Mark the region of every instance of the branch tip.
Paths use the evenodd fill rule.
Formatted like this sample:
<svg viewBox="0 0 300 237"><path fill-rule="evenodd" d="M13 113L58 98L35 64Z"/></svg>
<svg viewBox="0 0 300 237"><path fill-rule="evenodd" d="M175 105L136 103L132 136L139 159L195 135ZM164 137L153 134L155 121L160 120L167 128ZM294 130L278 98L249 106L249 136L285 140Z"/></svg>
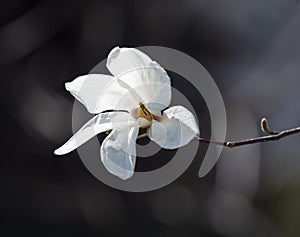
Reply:
<svg viewBox="0 0 300 237"><path fill-rule="evenodd" d="M270 135L274 135L279 134L278 132L274 131L269 128L268 120L266 118L262 118L261 121L261 130L265 133Z"/></svg>

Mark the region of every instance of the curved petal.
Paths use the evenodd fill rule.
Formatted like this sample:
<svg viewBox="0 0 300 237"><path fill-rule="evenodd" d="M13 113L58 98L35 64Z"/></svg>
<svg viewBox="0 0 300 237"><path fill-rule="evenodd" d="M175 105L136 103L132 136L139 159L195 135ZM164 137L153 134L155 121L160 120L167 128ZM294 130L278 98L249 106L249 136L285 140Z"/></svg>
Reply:
<svg viewBox="0 0 300 237"><path fill-rule="evenodd" d="M88 75L81 76L70 82L65 84L67 90L78 100L86 107L89 112L94 114L102 112L106 110L119 109L130 111L132 108L137 106L137 102L132 99L126 89L119 85L116 79L111 76L107 75L99 74L90 74ZM118 101L122 101L122 103L118 103Z"/></svg>
<svg viewBox="0 0 300 237"><path fill-rule="evenodd" d="M106 87L107 85L111 83L114 78L112 76L101 74L90 74L88 75L80 76L75 79L71 82L69 82L65 83L66 90L67 90L78 100L84 105L90 113L97 113L96 104L97 101L99 96Z"/></svg>
<svg viewBox="0 0 300 237"><path fill-rule="evenodd" d="M128 179L133 175L135 166L136 156L136 140L138 135L139 129L138 123L136 123L135 126L130 126L125 128L115 129L109 134L103 142L100 149L101 159L103 163L105 168L111 173L119 177L124 180Z"/></svg>
<svg viewBox="0 0 300 237"><path fill-rule="evenodd" d="M134 122L133 118L127 113L123 112L106 112L108 113L103 113L96 116L91 119L75 134L63 145L59 148L53 152L57 155L62 155L71 152L90 139L100 133L114 128L125 127Z"/></svg>
<svg viewBox="0 0 300 237"><path fill-rule="evenodd" d="M164 113L169 119L173 118L177 119L181 122L185 124L197 135L199 135L199 129L196 120L194 116L189 110L182 106L174 106L164 111Z"/></svg>
<svg viewBox="0 0 300 237"><path fill-rule="evenodd" d="M122 48L116 47L111 50L111 51L108 56L106 65L109 70L112 74L116 76L129 70L142 67L144 66L148 66L152 60L145 54L138 50L134 48Z"/></svg>
<svg viewBox="0 0 300 237"><path fill-rule="evenodd" d="M142 101L146 104L149 109L156 110L162 110L166 108L170 104L171 98L171 86L170 79L165 70L159 65L155 62L151 62L149 65L131 70L119 75L118 78L120 85L129 90L135 96L136 100Z"/></svg>
<svg viewBox="0 0 300 237"><path fill-rule="evenodd" d="M199 130L196 122L194 117L190 111L181 106L174 106L164 111L164 115L160 122L154 120L148 132L149 138L162 147L168 149L174 149L178 148L187 144L198 134L199 134Z"/></svg>
<svg viewBox="0 0 300 237"><path fill-rule="evenodd" d="M96 110L98 113L107 110L125 110L129 112L138 107L138 104L139 100L134 95L131 91L121 85L120 84L117 79L115 79L105 88L99 96L96 102Z"/></svg>
<svg viewBox="0 0 300 237"><path fill-rule="evenodd" d="M152 98L147 101L146 102L146 107L150 109L151 110L158 110L160 111L168 107L171 102L171 86L168 84L153 84L154 87L156 87L152 96Z"/></svg>

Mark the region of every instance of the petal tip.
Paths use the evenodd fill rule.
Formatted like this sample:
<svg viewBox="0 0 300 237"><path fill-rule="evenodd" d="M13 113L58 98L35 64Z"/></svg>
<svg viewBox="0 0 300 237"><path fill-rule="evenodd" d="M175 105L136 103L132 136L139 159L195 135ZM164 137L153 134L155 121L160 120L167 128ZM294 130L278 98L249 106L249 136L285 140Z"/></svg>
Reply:
<svg viewBox="0 0 300 237"><path fill-rule="evenodd" d="M120 179L124 180L128 180L129 179L133 176L134 172L130 172L128 175L122 176L117 175Z"/></svg>
<svg viewBox="0 0 300 237"><path fill-rule="evenodd" d="M67 91L71 91L72 90L71 87L71 83L70 82L66 82L65 84L65 88Z"/></svg>
<svg viewBox="0 0 300 237"><path fill-rule="evenodd" d="M61 148L64 148L62 147L59 148L54 151L55 156L56 155L63 155L67 153L68 152L63 151L65 150Z"/></svg>
<svg viewBox="0 0 300 237"><path fill-rule="evenodd" d="M62 154L59 149L56 149L54 152L55 155L62 155Z"/></svg>
<svg viewBox="0 0 300 237"><path fill-rule="evenodd" d="M120 47L118 46L117 46L113 48L110 52L107 58L107 62L106 65L109 65L112 59L117 57L119 55L120 51Z"/></svg>

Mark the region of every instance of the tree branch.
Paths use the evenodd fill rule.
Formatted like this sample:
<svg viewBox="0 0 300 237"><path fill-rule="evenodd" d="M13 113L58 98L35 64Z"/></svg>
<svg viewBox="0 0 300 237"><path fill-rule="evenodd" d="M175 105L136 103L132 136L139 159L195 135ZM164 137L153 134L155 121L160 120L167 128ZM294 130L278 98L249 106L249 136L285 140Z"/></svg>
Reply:
<svg viewBox="0 0 300 237"><path fill-rule="evenodd" d="M198 137L196 137L199 142L202 143L209 143L217 145L225 146L231 148L237 147L240 146L252 144L265 142L272 141L276 141L282 138L295 134L300 133L300 127L295 128L281 131L282 132L273 131L269 128L268 123L266 118L261 119L261 128L264 133L268 134L268 135L260 137L253 138L239 141L227 141L223 142L210 140Z"/></svg>

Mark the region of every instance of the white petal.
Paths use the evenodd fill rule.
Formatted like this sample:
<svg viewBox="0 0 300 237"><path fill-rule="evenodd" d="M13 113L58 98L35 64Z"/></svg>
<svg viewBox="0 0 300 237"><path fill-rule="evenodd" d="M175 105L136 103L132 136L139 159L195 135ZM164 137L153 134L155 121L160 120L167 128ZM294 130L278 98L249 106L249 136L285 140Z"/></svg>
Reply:
<svg viewBox="0 0 300 237"><path fill-rule="evenodd" d="M160 111L168 107L171 101L171 86L168 84L153 84L156 88L153 94L152 98L147 101L146 102L146 107L151 110L158 110Z"/></svg>
<svg viewBox="0 0 300 237"><path fill-rule="evenodd" d="M149 136L151 140L152 140L162 147L168 149L174 149L178 148L187 144L198 134L199 134L199 130L194 117L190 111L181 106L174 106L164 112L164 116L160 122L154 120L149 130Z"/></svg>
<svg viewBox="0 0 300 237"><path fill-rule="evenodd" d="M62 155L68 153L72 151L93 137L102 132L115 128L121 127L125 127L134 122L133 118L127 113L123 112L106 112L108 113L103 113L96 116L91 119L73 136L62 146L53 152L57 155Z"/></svg>
<svg viewBox="0 0 300 237"><path fill-rule="evenodd" d="M162 67L155 62L151 62L149 66L146 66L128 71L118 76L119 82L123 87L133 92L135 96L136 100L146 103L148 108L154 110L161 110L166 108L170 104L171 98L171 91L170 78Z"/></svg>
<svg viewBox="0 0 300 237"><path fill-rule="evenodd" d="M122 87L116 78L114 81L105 88L103 92L99 97L96 103L96 108L98 112L98 113L107 110L125 110L129 112L138 107L138 103L139 101L129 89Z"/></svg>
<svg viewBox="0 0 300 237"><path fill-rule="evenodd" d="M70 91L71 94L78 100L83 104L84 104L88 111L92 113L97 113L96 104L98 98L102 92L106 87L106 86L112 82L113 78L112 76L100 74L88 74L90 75L86 75L78 77L71 82L65 83L66 90Z"/></svg>
<svg viewBox="0 0 300 237"><path fill-rule="evenodd" d="M108 56L107 61L107 67L112 74L116 76L122 73L135 68L139 68L144 66L148 66L151 61L152 61L150 57L138 50L134 48L124 48L114 47L116 48L112 49Z"/></svg>
<svg viewBox="0 0 300 237"><path fill-rule="evenodd" d="M183 123L187 125L190 129L194 131L196 135L199 135L199 129L197 123L193 114L183 106L174 106L164 111L164 113L169 119L174 118L179 120Z"/></svg>
<svg viewBox="0 0 300 237"><path fill-rule="evenodd" d="M99 113L108 110L117 109L121 109L130 111L133 107L137 106L137 102L133 101L126 89L120 86L116 79L115 80L112 76L100 74L88 74L90 75L81 76L77 78L71 82L65 84L67 90L71 92L71 94L85 106L90 113ZM123 103L119 103L120 100Z"/></svg>
<svg viewBox="0 0 300 237"><path fill-rule="evenodd" d="M114 129L107 137L103 142L100 149L101 155L101 159L106 169L111 173L119 177L124 180L128 179L133 175L135 166L136 156L136 141L138 134L139 130L138 123L134 126L118 129Z"/></svg>

